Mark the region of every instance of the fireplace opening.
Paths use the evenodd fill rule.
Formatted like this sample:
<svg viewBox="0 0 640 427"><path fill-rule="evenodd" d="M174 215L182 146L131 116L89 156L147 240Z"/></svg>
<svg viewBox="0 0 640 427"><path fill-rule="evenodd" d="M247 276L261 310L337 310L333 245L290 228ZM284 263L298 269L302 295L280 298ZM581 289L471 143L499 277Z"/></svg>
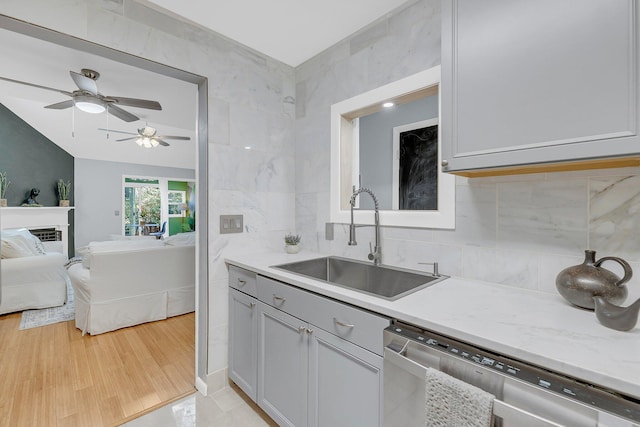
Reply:
<svg viewBox="0 0 640 427"><path fill-rule="evenodd" d="M29 232L40 239L43 242L62 241L62 231L54 228L44 228L40 229L30 229Z"/></svg>

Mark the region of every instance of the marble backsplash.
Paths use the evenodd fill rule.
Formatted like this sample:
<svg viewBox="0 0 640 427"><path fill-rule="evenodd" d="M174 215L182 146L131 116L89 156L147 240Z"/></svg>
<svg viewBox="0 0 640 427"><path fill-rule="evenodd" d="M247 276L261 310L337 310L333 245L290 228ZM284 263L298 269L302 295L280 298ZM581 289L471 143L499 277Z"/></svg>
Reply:
<svg viewBox="0 0 640 427"><path fill-rule="evenodd" d="M640 241L635 233L640 231L640 168L625 168L563 173L520 175L508 177L470 179L458 177L456 188L456 230L446 230L382 227L383 262L387 264L427 271L431 268L420 263L438 261L442 274L498 283L556 294L555 278L562 269L582 262L585 248L597 251L597 257L618 256L628 261L637 273L628 285L630 293L628 302L640 297ZM364 259L368 252L368 242L373 240L373 228L358 228L358 247L348 247L348 225L334 224L334 241L324 240L324 229L316 232L311 244L317 244L317 249L322 252ZM296 202L301 213L298 217L298 223L310 225L315 199L298 195ZM622 276L622 271L615 262L606 262L603 266Z"/></svg>

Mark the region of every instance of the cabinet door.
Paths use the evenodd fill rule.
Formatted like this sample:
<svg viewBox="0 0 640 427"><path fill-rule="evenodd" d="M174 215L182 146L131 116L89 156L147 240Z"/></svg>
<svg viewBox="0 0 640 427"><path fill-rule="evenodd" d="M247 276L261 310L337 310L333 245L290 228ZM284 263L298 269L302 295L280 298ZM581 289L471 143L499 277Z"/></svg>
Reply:
<svg viewBox="0 0 640 427"><path fill-rule="evenodd" d="M258 340L257 333L258 318L257 309L257 300L230 287L229 292L229 378L233 381L250 397L255 401L257 397L257 344Z"/></svg>
<svg viewBox="0 0 640 427"><path fill-rule="evenodd" d="M620 156L640 153L640 139L638 135L638 7L635 0L444 0L442 4L442 100L441 123L443 158L449 165L444 169L449 171Z"/></svg>
<svg viewBox="0 0 640 427"><path fill-rule="evenodd" d="M311 332L310 337L309 374L309 427L334 427L338 426L361 427L373 427L382 425L382 373L383 359L379 356L314 326L310 325Z"/></svg>
<svg viewBox="0 0 640 427"><path fill-rule="evenodd" d="M308 349L307 324L299 319L267 305L259 301L258 306L259 319L258 386L258 405L281 426L306 426L307 420Z"/></svg>

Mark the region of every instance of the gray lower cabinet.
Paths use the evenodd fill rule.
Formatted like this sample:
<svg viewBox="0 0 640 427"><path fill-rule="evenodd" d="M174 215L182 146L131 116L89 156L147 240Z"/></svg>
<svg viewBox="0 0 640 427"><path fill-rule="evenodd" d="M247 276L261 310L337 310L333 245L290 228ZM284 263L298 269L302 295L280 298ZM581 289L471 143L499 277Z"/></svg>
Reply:
<svg viewBox="0 0 640 427"><path fill-rule="evenodd" d="M585 161L596 163L600 159L640 155L640 109L638 29L640 9L636 0L442 0L442 47L441 126L443 168L446 172L560 162Z"/></svg>
<svg viewBox="0 0 640 427"><path fill-rule="evenodd" d="M388 318L335 301L234 266L230 266L229 297L229 377L272 418L281 426L310 427L382 427L382 365L382 330L390 324Z"/></svg>
<svg viewBox="0 0 640 427"><path fill-rule="evenodd" d="M258 371L258 390L257 403L263 410L281 426L305 426L307 421L307 385L308 355L307 324L299 319L265 304L259 302Z"/></svg>
<svg viewBox="0 0 640 427"><path fill-rule="evenodd" d="M257 376L258 314L257 299L229 287L229 353L228 372L229 378L233 381L250 397L255 401L257 397Z"/></svg>
<svg viewBox="0 0 640 427"><path fill-rule="evenodd" d="M338 426L361 427L381 426L382 414L381 396L382 384L382 361L381 357L317 327L259 301L258 399L256 403L281 426L334 427Z"/></svg>
<svg viewBox="0 0 640 427"><path fill-rule="evenodd" d="M308 427L350 426L382 426L382 403L380 390L382 390L382 358L379 356L327 332L321 329L311 326L309 358Z"/></svg>

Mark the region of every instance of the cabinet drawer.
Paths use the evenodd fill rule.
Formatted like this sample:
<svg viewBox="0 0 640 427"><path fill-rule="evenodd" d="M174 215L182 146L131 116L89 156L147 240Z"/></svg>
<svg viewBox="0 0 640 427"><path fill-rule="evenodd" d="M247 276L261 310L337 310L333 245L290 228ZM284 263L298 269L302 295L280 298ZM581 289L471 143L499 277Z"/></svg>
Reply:
<svg viewBox="0 0 640 427"><path fill-rule="evenodd" d="M247 294L256 297L258 296L257 290L256 275L255 273L229 264L229 286Z"/></svg>
<svg viewBox="0 0 640 427"><path fill-rule="evenodd" d="M389 319L306 291L262 276L258 276L258 298L262 301L301 319L333 334L349 341L379 355L383 354L382 330L390 324Z"/></svg>

